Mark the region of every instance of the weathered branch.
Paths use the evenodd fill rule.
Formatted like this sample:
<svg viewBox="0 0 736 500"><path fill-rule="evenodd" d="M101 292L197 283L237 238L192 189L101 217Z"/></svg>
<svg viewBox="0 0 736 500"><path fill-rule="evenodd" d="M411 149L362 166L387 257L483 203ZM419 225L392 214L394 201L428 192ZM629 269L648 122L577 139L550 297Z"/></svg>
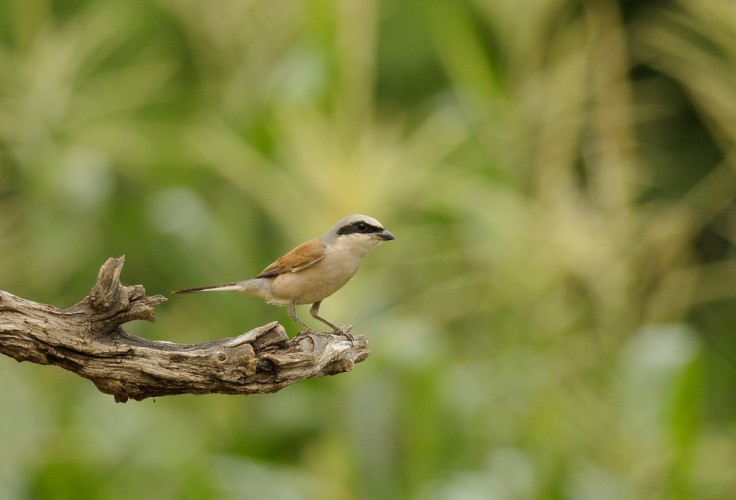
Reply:
<svg viewBox="0 0 736 500"><path fill-rule="evenodd" d="M61 309L30 301L0 290L0 352L21 361L60 366L92 381L100 391L113 395L117 402L165 395L222 393L229 394L270 393L302 380L349 371L370 354L367 337L359 336L352 342L338 335L305 332L290 340L282 326L275 321L238 336L196 344L179 344L163 341L151 341L126 333L121 325L134 320L154 321L153 308L167 299L160 295L148 297L142 285L122 286L119 278L125 260L109 258L100 270L97 282L87 297L69 309Z"/></svg>

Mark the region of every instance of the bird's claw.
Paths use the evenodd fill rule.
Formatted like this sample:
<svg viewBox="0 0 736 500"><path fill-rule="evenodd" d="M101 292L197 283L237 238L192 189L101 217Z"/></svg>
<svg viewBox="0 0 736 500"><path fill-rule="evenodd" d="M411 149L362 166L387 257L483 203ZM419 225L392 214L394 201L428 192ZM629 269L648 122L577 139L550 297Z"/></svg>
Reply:
<svg viewBox="0 0 736 500"><path fill-rule="evenodd" d="M336 328L333 333L333 334L345 337L346 338L350 341L352 346L354 343L354 336L350 333L349 333L353 326L349 325L344 325L344 326Z"/></svg>
<svg viewBox="0 0 736 500"><path fill-rule="evenodd" d="M297 334L294 338L299 337L306 335L312 335L320 333L318 331L311 328L307 327Z"/></svg>
<svg viewBox="0 0 736 500"><path fill-rule="evenodd" d="M341 327L337 327L331 332L321 332L308 327L303 330L297 334L294 338L309 335L316 335L328 333L346 338L353 346L355 338L350 332L352 325L345 325Z"/></svg>

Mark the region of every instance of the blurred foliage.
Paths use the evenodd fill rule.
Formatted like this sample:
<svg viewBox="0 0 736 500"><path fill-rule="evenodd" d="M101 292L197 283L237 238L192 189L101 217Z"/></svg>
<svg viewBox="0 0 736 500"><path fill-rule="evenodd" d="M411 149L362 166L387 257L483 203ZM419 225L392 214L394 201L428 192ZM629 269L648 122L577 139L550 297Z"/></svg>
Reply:
<svg viewBox="0 0 736 500"><path fill-rule="evenodd" d="M727 499L736 491L736 338L732 335L736 317L736 6L729 0L640 1L490 0L195 1L191 0L0 0L0 289L64 307L85 296L105 258L126 254L125 283L144 283L149 293L249 277L293 245L322 233L347 212L371 213L398 236L369 257L357 279L322 306L325 316L371 337L373 354L350 374L301 384L273 395L252 397L176 397L117 405L86 381L55 368L0 361L0 486L2 498L138 498ZM234 294L174 298L158 308L156 325L131 325L136 334L185 343L230 336L277 318L295 332L284 311Z"/></svg>

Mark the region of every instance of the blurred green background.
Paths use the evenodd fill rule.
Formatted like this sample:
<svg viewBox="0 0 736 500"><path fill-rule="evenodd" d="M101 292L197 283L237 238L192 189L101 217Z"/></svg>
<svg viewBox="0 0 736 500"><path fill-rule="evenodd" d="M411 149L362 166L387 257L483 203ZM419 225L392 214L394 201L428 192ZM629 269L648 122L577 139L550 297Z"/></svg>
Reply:
<svg viewBox="0 0 736 500"><path fill-rule="evenodd" d="M185 396L116 404L87 381L57 368L0 360L0 498L78 499L728 499L736 492L736 336L736 4L730 0L633 1L511 0L267 0L0 0L0 290L66 308L86 295L106 257L126 255L123 283L145 285L149 294L250 277L295 244L325 232L341 216L356 212L375 216L398 237L369 256L355 281L322 305L324 316L370 337L373 354L350 374L310 381L264 396ZM234 335L276 319L296 333L284 310L234 293L175 297L157 308L156 324L128 324L128 331L149 338L191 343Z"/></svg>

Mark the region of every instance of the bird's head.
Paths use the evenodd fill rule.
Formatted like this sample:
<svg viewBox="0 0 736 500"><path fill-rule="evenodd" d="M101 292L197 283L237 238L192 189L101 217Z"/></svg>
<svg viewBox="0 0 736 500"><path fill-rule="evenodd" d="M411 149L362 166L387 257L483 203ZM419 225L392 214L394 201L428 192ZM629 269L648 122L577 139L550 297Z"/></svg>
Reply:
<svg viewBox="0 0 736 500"><path fill-rule="evenodd" d="M364 215L356 214L345 217L336 223L330 231L325 235L325 240L332 243L337 243L347 245L352 249L359 252L366 253L374 248L383 241L387 241L395 239L394 235L389 231L385 229L379 221L371 217Z"/></svg>

